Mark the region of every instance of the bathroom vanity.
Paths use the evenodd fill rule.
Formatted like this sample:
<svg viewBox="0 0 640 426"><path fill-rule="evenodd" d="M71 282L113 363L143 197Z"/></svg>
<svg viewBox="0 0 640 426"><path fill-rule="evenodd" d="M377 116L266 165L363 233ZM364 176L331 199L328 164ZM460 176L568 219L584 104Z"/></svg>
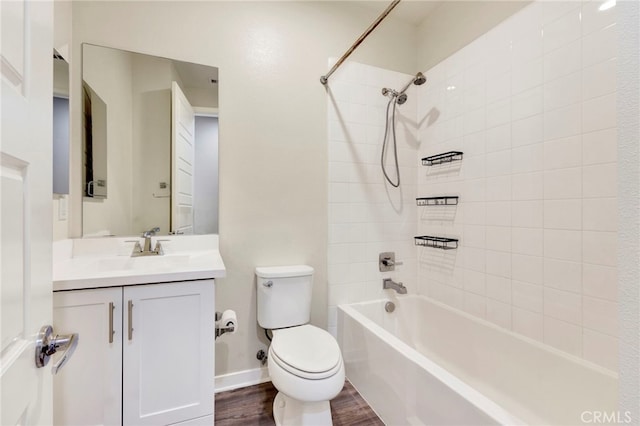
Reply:
<svg viewBox="0 0 640 426"><path fill-rule="evenodd" d="M120 238L69 240L56 243L54 267L54 327L58 333L72 332L79 333L79 344L70 361L54 378L54 424L163 425L169 424L208 425L213 424L215 311L214 302L214 281L225 274L225 268L217 248L217 236L163 237L164 256L130 257L135 240Z"/></svg>

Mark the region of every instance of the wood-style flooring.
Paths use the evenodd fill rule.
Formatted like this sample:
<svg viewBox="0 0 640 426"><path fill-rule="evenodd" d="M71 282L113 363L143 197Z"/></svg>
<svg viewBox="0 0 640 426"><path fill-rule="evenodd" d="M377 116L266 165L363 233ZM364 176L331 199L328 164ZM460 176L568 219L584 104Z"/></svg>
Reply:
<svg viewBox="0 0 640 426"><path fill-rule="evenodd" d="M215 395L215 426L243 425L274 425L272 410L273 400L277 392L271 382L220 393ZM330 402L334 426L384 426L384 424L347 380L344 387L338 396Z"/></svg>

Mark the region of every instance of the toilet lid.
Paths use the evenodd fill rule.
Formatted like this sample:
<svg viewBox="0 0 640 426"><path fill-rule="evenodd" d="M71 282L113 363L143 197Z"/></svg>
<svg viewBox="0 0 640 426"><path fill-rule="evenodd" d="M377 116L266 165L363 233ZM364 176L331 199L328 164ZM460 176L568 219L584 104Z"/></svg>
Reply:
<svg viewBox="0 0 640 426"><path fill-rule="evenodd" d="M305 325L284 329L274 330L274 337L270 348L279 359L294 369L309 373L319 373L326 372L335 368L342 360L339 346L333 336L326 331L311 325Z"/></svg>

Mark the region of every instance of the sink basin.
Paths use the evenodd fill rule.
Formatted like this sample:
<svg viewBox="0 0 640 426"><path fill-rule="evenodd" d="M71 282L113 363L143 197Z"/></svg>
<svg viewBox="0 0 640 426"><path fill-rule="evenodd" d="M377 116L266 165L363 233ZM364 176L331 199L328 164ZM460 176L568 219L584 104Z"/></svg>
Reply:
<svg viewBox="0 0 640 426"><path fill-rule="evenodd" d="M186 266L190 264L193 256L187 255L159 255L155 256L128 257L121 256L101 258L87 266L98 271L111 271L124 270L128 271L141 270L147 271L156 269L161 270L165 270L179 266Z"/></svg>

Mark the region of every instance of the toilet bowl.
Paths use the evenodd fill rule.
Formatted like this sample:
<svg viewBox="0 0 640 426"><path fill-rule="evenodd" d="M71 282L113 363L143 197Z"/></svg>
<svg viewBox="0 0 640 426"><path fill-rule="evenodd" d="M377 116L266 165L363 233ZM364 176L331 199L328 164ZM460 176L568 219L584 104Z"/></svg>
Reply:
<svg viewBox="0 0 640 426"><path fill-rule="evenodd" d="M313 268L305 265L256 268L257 282L257 299L258 321L263 328L272 330L273 336L268 355L268 369L273 385L278 391L273 404L273 413L276 426L304 426L319 425L326 426L332 424L330 404L329 400L337 396L344 386L345 376L344 364L339 346L333 336L324 330L309 324L311 303L311 288Z"/></svg>
<svg viewBox="0 0 640 426"><path fill-rule="evenodd" d="M279 392L274 401L274 419L277 425L331 425L330 400L337 396L343 387L345 379L344 363L337 343L333 337L326 331L310 325L304 325L281 330L275 330L273 340L269 350L268 369L273 384Z"/></svg>

